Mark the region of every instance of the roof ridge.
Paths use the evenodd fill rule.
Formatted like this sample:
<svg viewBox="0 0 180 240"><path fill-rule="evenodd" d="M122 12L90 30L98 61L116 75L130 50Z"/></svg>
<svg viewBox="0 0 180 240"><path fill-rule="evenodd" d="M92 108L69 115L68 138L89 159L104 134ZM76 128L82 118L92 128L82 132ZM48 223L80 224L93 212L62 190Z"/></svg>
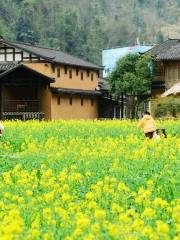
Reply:
<svg viewBox="0 0 180 240"><path fill-rule="evenodd" d="M4 40L10 43L15 44L20 44L31 47L39 48L44 49L51 50L55 51L60 52L69 56L74 57L82 61L87 61L85 62L89 63L96 65L99 65L97 64L89 61L79 57L63 51L61 49L57 49L48 47L45 47L34 45L31 44L18 41L8 41L4 39L1 40Z"/></svg>
<svg viewBox="0 0 180 240"><path fill-rule="evenodd" d="M168 38L168 40L176 40L180 41L180 38Z"/></svg>
<svg viewBox="0 0 180 240"><path fill-rule="evenodd" d="M22 67L29 70L29 71L34 72L48 79L49 79L53 80L51 81L54 82L54 78L52 78L34 69L33 69L26 65L22 63L18 63L20 64L16 64L18 65L11 68L0 74L0 78L4 76L9 73L10 73L15 70L21 67Z"/></svg>
<svg viewBox="0 0 180 240"><path fill-rule="evenodd" d="M30 53L38 56L45 59L50 62L64 64L88 68L97 69L103 69L103 67L98 64L92 62L84 59L80 57L65 52L59 49L43 47L25 43L3 39L0 39L0 42L3 42L8 45L8 44L14 47L19 48ZM58 56L62 55L58 60ZM64 59L66 60L61 60ZM48 52L49 50L49 54Z"/></svg>
<svg viewBox="0 0 180 240"><path fill-rule="evenodd" d="M22 44L26 46L34 47L39 48L46 49L60 51L57 49L48 47L44 47L36 45L32 45L32 44L19 41L7 41L9 42L13 44L13 43L18 44Z"/></svg>
<svg viewBox="0 0 180 240"><path fill-rule="evenodd" d="M108 47L103 49L103 51L110 50L115 50L121 48L126 48L141 47L151 47L156 46L152 44L154 43L150 44L151 43L145 45L141 44L143 45L131 45L124 47L120 46Z"/></svg>
<svg viewBox="0 0 180 240"><path fill-rule="evenodd" d="M155 53L157 54L152 54L157 48L157 50L162 47L164 46L162 45L164 45L170 40L174 40L172 39L168 39L170 38L167 39L163 42L155 45L152 49L148 50L147 53L149 53L155 56L159 55L159 52L160 50Z"/></svg>

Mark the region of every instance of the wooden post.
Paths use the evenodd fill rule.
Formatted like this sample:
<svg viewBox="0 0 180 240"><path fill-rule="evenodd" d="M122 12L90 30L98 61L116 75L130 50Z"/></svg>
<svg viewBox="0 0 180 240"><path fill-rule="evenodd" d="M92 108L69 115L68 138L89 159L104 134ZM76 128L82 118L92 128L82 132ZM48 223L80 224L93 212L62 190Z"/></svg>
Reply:
<svg viewBox="0 0 180 240"><path fill-rule="evenodd" d="M121 119L125 118L124 117L124 94L125 93L121 92Z"/></svg>
<svg viewBox="0 0 180 240"><path fill-rule="evenodd" d="M4 103L4 87L2 82L1 85L1 118L3 121L3 117Z"/></svg>
<svg viewBox="0 0 180 240"><path fill-rule="evenodd" d="M42 100L41 97L42 99L41 95L41 91L42 91L41 87L42 83L41 84L39 80L38 79L37 87L36 92L37 90L36 95L37 93L38 107L38 112L41 112L42 110Z"/></svg>

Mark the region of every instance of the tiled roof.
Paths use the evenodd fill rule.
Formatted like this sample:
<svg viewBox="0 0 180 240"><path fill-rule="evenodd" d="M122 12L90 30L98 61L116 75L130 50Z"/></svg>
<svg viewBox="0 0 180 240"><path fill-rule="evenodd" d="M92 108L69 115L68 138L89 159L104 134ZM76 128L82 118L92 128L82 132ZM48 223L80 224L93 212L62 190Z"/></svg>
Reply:
<svg viewBox="0 0 180 240"><path fill-rule="evenodd" d="M162 97L166 97L170 95L175 95L180 94L180 82L177 83L163 94L162 93Z"/></svg>
<svg viewBox="0 0 180 240"><path fill-rule="evenodd" d="M15 67L19 64L15 62L0 62L0 72L3 72Z"/></svg>
<svg viewBox="0 0 180 240"><path fill-rule="evenodd" d="M31 68L29 68L29 67L22 64L20 64L15 66L11 68L10 68L2 73L0 73L0 79L16 71L25 71L29 73L27 74L32 73L36 75L40 78L52 83L55 82L54 78L51 78Z"/></svg>
<svg viewBox="0 0 180 240"><path fill-rule="evenodd" d="M9 41L2 39L0 39L0 42L4 43L9 45L20 49L28 52L35 55L53 62L57 63L70 65L83 67L92 69L96 69L98 70L103 68L100 66L90 62L84 60L74 56L66 53L59 50L47 48L40 47L29 45L31 44L26 44L22 43Z"/></svg>
<svg viewBox="0 0 180 240"><path fill-rule="evenodd" d="M149 53L157 60L180 60L180 39L169 39L163 43L158 45L151 49L148 53Z"/></svg>
<svg viewBox="0 0 180 240"><path fill-rule="evenodd" d="M108 80L102 79L100 79L99 83L99 87L101 91L109 91L110 90L110 86Z"/></svg>
<svg viewBox="0 0 180 240"><path fill-rule="evenodd" d="M97 96L102 94L99 91L95 90L89 90L77 89L63 88L59 88L51 87L52 92L56 94L61 94L59 93L63 94L78 95L92 96L97 95Z"/></svg>

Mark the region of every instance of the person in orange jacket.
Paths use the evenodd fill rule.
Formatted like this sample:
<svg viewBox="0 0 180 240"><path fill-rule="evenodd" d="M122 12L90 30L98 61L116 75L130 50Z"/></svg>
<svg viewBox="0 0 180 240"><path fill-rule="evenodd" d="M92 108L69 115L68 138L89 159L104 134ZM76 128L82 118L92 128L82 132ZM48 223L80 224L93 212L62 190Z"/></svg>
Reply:
<svg viewBox="0 0 180 240"><path fill-rule="evenodd" d="M145 134L145 136L149 138L150 139L152 139L157 129L155 121L152 116L151 116L149 112L145 111L143 114L143 118L140 121L138 125L139 128L142 128Z"/></svg>

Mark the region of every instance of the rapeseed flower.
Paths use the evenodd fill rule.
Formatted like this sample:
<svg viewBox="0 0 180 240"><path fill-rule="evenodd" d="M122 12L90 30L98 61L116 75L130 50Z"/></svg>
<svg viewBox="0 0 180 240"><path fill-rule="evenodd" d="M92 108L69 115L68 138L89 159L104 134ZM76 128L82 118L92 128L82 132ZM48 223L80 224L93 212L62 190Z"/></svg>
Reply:
<svg viewBox="0 0 180 240"><path fill-rule="evenodd" d="M144 140L136 128L136 122L130 121L68 121L38 122L34 121L24 122L4 122L7 131L5 139L0 139L1 162L0 177L0 239L5 240L22 239L33 240L38 239L87 240L110 239L118 240L153 239L151 240L168 239L179 240L180 229L180 201L177 194L178 176L178 164L180 153L180 121L166 121L161 124L167 128L171 136L158 142ZM17 138L12 138L13 134ZM176 136L172 135L176 132Z"/></svg>

